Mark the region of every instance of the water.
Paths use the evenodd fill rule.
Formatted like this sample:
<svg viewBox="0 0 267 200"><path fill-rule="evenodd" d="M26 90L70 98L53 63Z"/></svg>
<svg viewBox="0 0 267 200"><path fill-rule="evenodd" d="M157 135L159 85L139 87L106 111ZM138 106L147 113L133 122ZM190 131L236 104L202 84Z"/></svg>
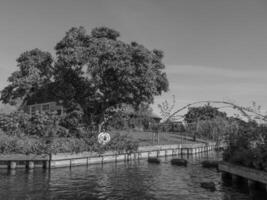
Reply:
<svg viewBox="0 0 267 200"><path fill-rule="evenodd" d="M225 186L221 181L220 173L213 169L203 169L200 165L200 161L208 158L213 159L217 157L213 154L210 155L203 155L200 157L189 158L189 164L187 168L183 167L173 166L169 162L171 158L161 158L162 162L160 165L153 164L149 164L146 160L134 161L127 163L113 163L101 165L96 165L75 167L71 169L65 168L54 169L49 172L41 169L36 169L32 171L18 170L14 171L0 170L0 200L42 200L40 199L48 200L56 199L71 200L75 199L82 200L96 200L101 199L120 200L124 199L139 200L170 200L174 199L185 200L249 200L249 195L229 186ZM217 191L211 192L200 187L201 181L213 181L216 185Z"/></svg>

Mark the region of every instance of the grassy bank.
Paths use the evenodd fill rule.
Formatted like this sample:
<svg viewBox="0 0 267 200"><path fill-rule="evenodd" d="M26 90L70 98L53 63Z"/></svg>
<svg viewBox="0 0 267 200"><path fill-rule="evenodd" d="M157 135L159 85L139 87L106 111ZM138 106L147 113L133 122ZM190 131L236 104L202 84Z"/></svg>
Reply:
<svg viewBox="0 0 267 200"><path fill-rule="evenodd" d="M127 135L132 138L138 142L139 146L145 146L150 145L157 144L157 134L151 133L153 132L135 131L130 130L128 131L117 131L122 135ZM173 144L192 143L198 143L188 139L191 139L191 137L186 138L187 133L172 133L160 132L159 135L159 144L163 145L168 144ZM154 136L154 144L153 141L153 134Z"/></svg>
<svg viewBox="0 0 267 200"><path fill-rule="evenodd" d="M146 146L160 144L160 145L175 144L197 143L182 135L177 133L159 133L159 144L157 141L157 135L151 132L135 131L130 130L128 131L115 130L111 131L107 131L111 134L111 141L107 145L103 146L98 144L96 136L90 138L64 137L55 137L51 139L45 137L41 137L26 135L8 135L1 131L0 138L0 153L5 154L19 153L24 154L35 154L58 153L74 153L86 151L90 151L103 152L107 150L115 150L119 151L126 150L130 151L135 149L139 146Z"/></svg>

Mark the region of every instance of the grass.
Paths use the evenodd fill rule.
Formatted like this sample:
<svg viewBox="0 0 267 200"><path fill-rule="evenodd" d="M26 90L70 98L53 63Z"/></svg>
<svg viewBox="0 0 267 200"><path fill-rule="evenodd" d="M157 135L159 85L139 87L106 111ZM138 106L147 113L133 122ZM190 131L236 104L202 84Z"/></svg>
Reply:
<svg viewBox="0 0 267 200"><path fill-rule="evenodd" d="M139 142L139 146L156 145L157 143L157 134L150 132L134 131L128 130L130 131L118 131L119 133L123 135L126 134ZM166 133L160 132L159 135L159 143L160 145L171 144L177 144L194 143L198 143L193 141L188 140L189 138L185 139L187 138L178 133ZM154 143L153 140L153 133L154 135ZM183 135L186 135L186 133L183 133Z"/></svg>

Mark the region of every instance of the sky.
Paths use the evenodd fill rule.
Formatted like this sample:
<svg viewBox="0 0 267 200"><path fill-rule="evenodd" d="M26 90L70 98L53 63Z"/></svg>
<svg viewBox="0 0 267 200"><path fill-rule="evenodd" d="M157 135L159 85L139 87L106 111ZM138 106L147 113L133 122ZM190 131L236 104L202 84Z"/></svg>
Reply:
<svg viewBox="0 0 267 200"><path fill-rule="evenodd" d="M54 48L57 42L61 40L66 32L72 27L83 26L89 31L98 26L106 26L118 30L121 34L121 39L127 42L136 41L143 44L150 49L160 49L164 51L165 56L163 60L166 66L166 71L170 84L170 91L156 98L153 108L158 114L157 104L165 100L171 101L171 96L175 94L177 108L192 102L206 100L227 100L245 106L249 106L253 100L267 110L267 0L261 0L148 0L16 0L0 0L0 70L0 90L7 85L7 78L16 68L16 60L22 52L36 48L54 53Z"/></svg>

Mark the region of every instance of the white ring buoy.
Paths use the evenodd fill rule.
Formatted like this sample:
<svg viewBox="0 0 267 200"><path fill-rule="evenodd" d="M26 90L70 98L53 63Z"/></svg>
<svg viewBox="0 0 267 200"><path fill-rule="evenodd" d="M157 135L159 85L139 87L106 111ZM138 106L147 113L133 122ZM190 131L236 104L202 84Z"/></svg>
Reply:
<svg viewBox="0 0 267 200"><path fill-rule="evenodd" d="M109 133L103 132L101 132L100 134L99 132L98 139L99 144L105 145L106 144L110 141L111 138Z"/></svg>

